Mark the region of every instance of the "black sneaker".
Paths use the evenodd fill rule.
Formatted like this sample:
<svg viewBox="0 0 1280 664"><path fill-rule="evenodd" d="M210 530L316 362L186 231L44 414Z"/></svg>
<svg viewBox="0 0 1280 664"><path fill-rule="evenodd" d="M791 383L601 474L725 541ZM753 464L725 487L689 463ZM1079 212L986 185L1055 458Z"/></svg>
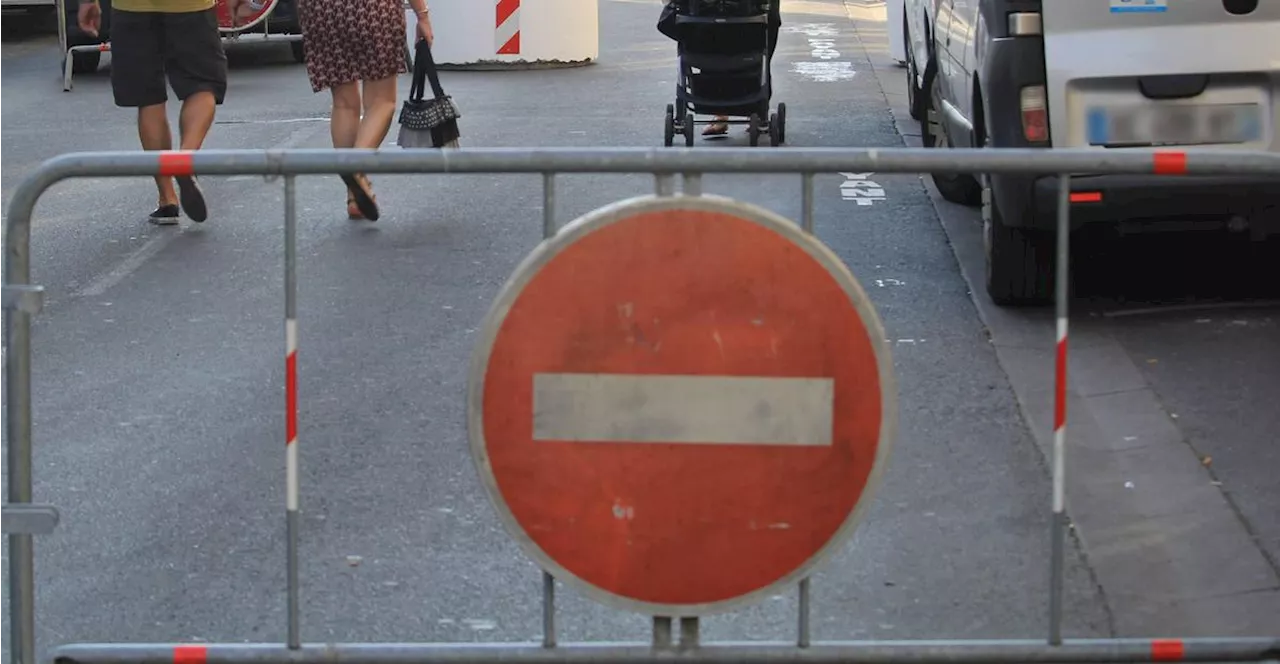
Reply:
<svg viewBox="0 0 1280 664"><path fill-rule="evenodd" d="M196 222L203 222L207 219L208 213L205 199L202 191L194 176L179 176L175 178L179 191L179 198L182 208L190 219Z"/></svg>
<svg viewBox="0 0 1280 664"><path fill-rule="evenodd" d="M166 205L161 205L149 215L149 222L156 225L175 225L179 223L180 207L176 204L168 204Z"/></svg>

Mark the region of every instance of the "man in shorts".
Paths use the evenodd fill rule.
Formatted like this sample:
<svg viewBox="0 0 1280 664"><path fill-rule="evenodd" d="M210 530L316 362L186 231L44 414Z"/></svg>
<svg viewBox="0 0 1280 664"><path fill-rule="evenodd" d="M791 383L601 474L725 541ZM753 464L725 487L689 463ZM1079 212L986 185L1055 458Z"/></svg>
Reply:
<svg viewBox="0 0 1280 664"><path fill-rule="evenodd" d="M227 63L219 32L214 0L114 0L111 10L111 79L115 104L120 107L137 108L139 137L144 150L169 150L173 148L166 107L168 101L165 78L182 104L180 116L180 150L195 150L200 148L214 119L216 106L223 102L226 89ZM157 209L150 215L150 222L163 225L177 224L180 211L196 222L204 222L209 213L202 191L194 176L179 176L175 178L157 177L158 197ZM96 37L101 26L102 13L97 0L79 0L78 26L89 35Z"/></svg>

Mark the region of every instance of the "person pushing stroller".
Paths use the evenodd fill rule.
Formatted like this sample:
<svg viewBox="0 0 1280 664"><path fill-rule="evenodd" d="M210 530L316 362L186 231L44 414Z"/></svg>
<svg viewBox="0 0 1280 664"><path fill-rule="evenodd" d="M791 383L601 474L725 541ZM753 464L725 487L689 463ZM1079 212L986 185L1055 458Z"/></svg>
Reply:
<svg viewBox="0 0 1280 664"><path fill-rule="evenodd" d="M757 116L757 121L747 130L764 129L772 96L772 62L781 25L780 0L665 0L657 28L661 33L677 42L680 72L677 90L676 112L682 126L687 116L690 127L694 125L691 111L712 114L715 118L706 125L703 136L722 135L728 132L731 116ZM684 127L683 131L691 144L690 128ZM781 104L779 116L786 112Z"/></svg>

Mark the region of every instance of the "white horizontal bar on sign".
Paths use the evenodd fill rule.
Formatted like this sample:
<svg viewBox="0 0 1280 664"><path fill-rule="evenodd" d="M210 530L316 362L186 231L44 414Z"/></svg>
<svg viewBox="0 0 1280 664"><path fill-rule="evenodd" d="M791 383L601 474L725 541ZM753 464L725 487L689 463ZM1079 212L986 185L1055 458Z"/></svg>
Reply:
<svg viewBox="0 0 1280 664"><path fill-rule="evenodd" d="M534 374L533 399L533 440L552 441L818 446L831 446L833 437L834 381L829 378L791 378L667 375L572 374L544 373Z"/></svg>

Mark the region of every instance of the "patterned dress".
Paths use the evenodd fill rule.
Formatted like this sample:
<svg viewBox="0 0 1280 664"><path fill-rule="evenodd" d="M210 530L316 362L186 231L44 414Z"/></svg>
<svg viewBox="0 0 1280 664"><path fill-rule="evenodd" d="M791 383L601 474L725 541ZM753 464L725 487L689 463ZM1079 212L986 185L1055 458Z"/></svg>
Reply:
<svg viewBox="0 0 1280 664"><path fill-rule="evenodd" d="M305 0L300 3L306 68L314 92L349 82L381 79L408 71L405 60L406 28L405 9L402 0Z"/></svg>

